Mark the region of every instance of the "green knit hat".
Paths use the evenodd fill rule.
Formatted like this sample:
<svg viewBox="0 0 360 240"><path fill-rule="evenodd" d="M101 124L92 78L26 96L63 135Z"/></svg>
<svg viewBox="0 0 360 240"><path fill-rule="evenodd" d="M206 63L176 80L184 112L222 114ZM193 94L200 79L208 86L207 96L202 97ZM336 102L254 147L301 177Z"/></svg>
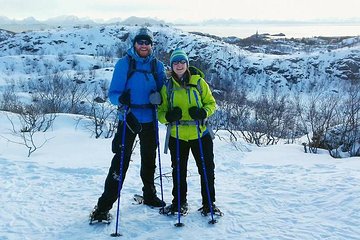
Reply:
<svg viewBox="0 0 360 240"><path fill-rule="evenodd" d="M172 53L170 57L170 65L172 69L173 62L177 62L183 60L185 60L187 64L187 67L189 67L189 59L187 55L184 50L179 49L175 49Z"/></svg>

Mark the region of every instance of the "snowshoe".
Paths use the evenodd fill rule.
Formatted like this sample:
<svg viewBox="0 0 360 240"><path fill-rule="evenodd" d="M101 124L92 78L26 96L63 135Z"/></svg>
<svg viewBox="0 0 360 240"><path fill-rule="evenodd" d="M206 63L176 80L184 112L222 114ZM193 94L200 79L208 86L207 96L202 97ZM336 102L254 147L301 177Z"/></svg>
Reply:
<svg viewBox="0 0 360 240"><path fill-rule="evenodd" d="M204 206L200 208L199 207L198 212L199 210L202 216L207 216L211 211L209 205L203 205ZM219 216L223 216L224 214L213 202L212 206L213 214Z"/></svg>
<svg viewBox="0 0 360 240"><path fill-rule="evenodd" d="M174 215L178 213L178 208L177 204L171 204L165 207L160 209L159 212L160 214L167 215L167 216ZM186 216L188 214L189 210L188 205L187 203L184 203L180 205L180 213L182 216Z"/></svg>
<svg viewBox="0 0 360 240"><path fill-rule="evenodd" d="M135 204L143 204L144 200L143 196L136 194L134 194L133 199L135 202Z"/></svg>
<svg viewBox="0 0 360 240"><path fill-rule="evenodd" d="M139 204L144 204L150 206L151 208L158 207L162 207L166 205L167 204L156 196L156 195L149 199L146 199L142 196L138 194L135 194L133 198L136 203Z"/></svg>
<svg viewBox="0 0 360 240"><path fill-rule="evenodd" d="M101 222L106 224L110 224L111 223L112 215L108 212L110 211L100 211L96 205L93 210L90 214L89 218L90 218L89 224L91 225L95 223L99 223Z"/></svg>

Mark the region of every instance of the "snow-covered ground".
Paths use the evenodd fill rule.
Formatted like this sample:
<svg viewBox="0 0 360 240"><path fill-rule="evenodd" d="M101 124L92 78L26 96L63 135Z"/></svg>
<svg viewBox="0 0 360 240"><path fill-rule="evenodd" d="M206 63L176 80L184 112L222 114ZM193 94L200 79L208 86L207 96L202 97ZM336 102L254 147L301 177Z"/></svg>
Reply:
<svg viewBox="0 0 360 240"><path fill-rule="evenodd" d="M121 196L119 232L123 235L119 239L303 239L360 239L360 158L333 159L325 151L318 154L305 154L301 145L282 145L260 148L241 142L234 144L228 141L215 139L217 205L226 214L214 225L207 224L209 218L202 217L197 210L201 204L199 178L192 156L189 162L188 182L190 214L180 220L186 225L181 228L173 227L178 218L159 215L157 210L141 205L133 205L132 194L141 193L139 146L135 150ZM88 216L101 193L112 155L110 148L112 139L94 139L80 124L76 127L74 117L67 115L60 115L55 121L53 129L36 137L50 140L28 158L27 149L23 146L8 142L3 137L15 139L10 133L11 125L4 112L0 112L0 204L0 239L111 239L110 234L114 232L116 220L109 225L88 225ZM171 200L171 178L163 178L164 186L164 198L168 204ZM169 176L170 169L170 156L161 154L162 171ZM160 126L161 148L165 134L165 126ZM116 203L110 212L116 217ZM225 131L218 133L227 139Z"/></svg>

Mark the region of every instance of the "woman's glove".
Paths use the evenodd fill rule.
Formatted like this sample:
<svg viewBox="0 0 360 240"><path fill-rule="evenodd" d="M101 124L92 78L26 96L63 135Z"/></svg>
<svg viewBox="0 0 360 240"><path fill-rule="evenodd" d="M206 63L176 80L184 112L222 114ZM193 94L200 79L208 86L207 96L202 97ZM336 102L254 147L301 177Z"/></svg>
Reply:
<svg viewBox="0 0 360 240"><path fill-rule="evenodd" d="M190 108L189 109L189 115L190 115L192 119L197 120L201 120L205 119L207 115L206 111L202 108L199 108L195 106Z"/></svg>
<svg viewBox="0 0 360 240"><path fill-rule="evenodd" d="M171 123L172 122L174 122L180 120L182 117L182 112L181 108L177 107L172 108L174 109L168 111L165 116L166 120Z"/></svg>

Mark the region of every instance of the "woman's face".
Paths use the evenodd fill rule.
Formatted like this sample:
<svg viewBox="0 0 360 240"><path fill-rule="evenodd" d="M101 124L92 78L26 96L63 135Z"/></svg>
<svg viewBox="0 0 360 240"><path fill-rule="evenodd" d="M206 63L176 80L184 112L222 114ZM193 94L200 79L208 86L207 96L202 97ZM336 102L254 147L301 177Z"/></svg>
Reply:
<svg viewBox="0 0 360 240"><path fill-rule="evenodd" d="M182 61L177 61L173 62L172 66L173 70L180 79L184 74L185 73L187 68L187 64L185 60L180 60Z"/></svg>

